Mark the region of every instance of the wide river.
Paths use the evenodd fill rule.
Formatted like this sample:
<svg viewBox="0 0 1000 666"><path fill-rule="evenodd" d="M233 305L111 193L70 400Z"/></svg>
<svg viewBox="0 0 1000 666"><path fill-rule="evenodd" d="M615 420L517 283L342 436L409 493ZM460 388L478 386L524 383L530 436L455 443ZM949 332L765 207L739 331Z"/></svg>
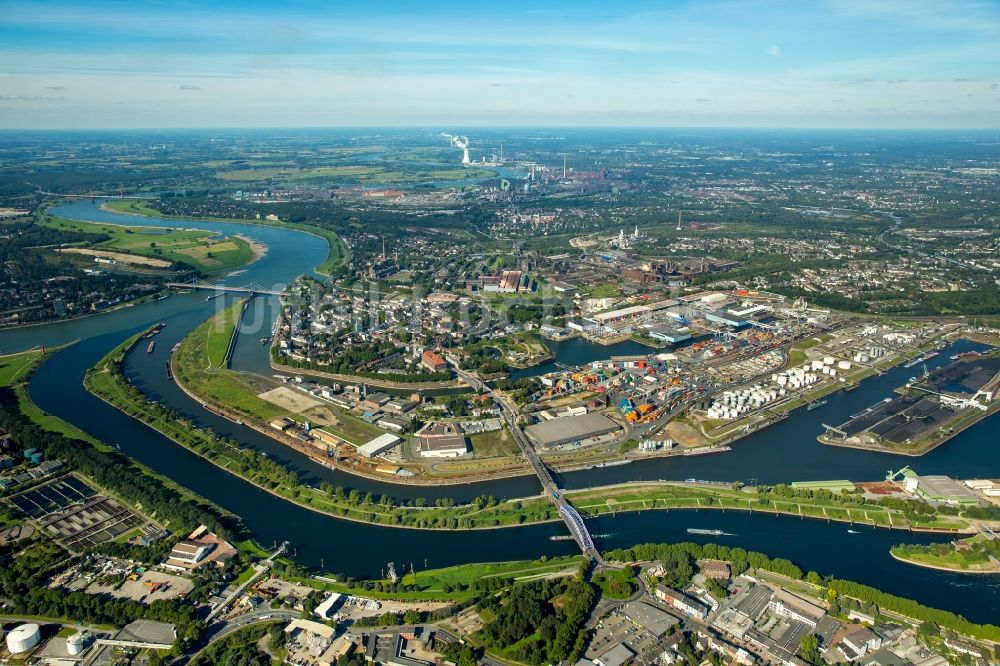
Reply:
<svg viewBox="0 0 1000 666"><path fill-rule="evenodd" d="M289 539L301 563L355 576L377 576L389 561L423 568L478 561L526 558L575 552L573 541L551 541L548 537L568 533L561 523L485 531L451 532L400 530L338 520L299 507L265 493L205 461L87 393L82 386L83 373L123 339L159 321L167 323L150 355L141 344L127 359L125 372L143 391L203 425L263 451L292 468L308 483L323 481L400 498L451 496L464 501L482 493L504 498L538 494L540 485L531 477L433 489L372 481L327 469L249 429L211 415L165 378L164 367L172 346L224 304L226 298L210 299L203 293L173 295L162 300L66 322L0 331L0 354L80 340L47 361L31 379L30 395L43 409L62 418L240 516L263 544ZM650 511L588 521L605 549L645 542L716 541L791 559L804 568L862 582L985 622L1000 618L1000 576L962 575L917 568L893 561L887 550L896 543L928 543L943 538L863 527L850 534L845 524L710 510L702 511ZM826 447L816 441L821 422L835 423L885 397L917 369L897 368L882 377L868 380L853 392L833 394L821 410L794 412L788 419L736 443L730 453L709 456L668 458L561 475L564 486L579 488L634 479L699 479L773 482L824 479L876 480L909 462L923 474L948 474L959 478L1000 476L997 438L988 434L991 424L980 423L924 457L916 459ZM224 278L225 284L280 287L325 259L326 243L318 237L286 229L248 224L172 221L172 225L243 235L263 242L270 248L261 260ZM232 365L237 369L268 373L267 348L258 339L269 332L276 313L276 298L259 297L247 313ZM54 208L55 215L74 219L141 226L164 226L165 221L102 211L96 203L81 201ZM605 347L574 340L556 345L557 359L572 364L632 351L629 345ZM720 529L733 536L705 537L686 534L689 527ZM961 343L928 364L932 368L947 362L947 355L974 346Z"/></svg>

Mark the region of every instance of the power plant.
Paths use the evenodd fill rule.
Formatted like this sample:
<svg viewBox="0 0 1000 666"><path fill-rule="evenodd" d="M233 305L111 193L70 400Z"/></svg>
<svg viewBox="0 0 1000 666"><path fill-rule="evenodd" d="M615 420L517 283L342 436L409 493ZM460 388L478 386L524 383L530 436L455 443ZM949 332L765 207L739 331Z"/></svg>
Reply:
<svg viewBox="0 0 1000 666"><path fill-rule="evenodd" d="M468 137L456 135L453 135L442 132L441 136L448 139L451 145L463 150L462 164L470 164L469 145L470 142Z"/></svg>

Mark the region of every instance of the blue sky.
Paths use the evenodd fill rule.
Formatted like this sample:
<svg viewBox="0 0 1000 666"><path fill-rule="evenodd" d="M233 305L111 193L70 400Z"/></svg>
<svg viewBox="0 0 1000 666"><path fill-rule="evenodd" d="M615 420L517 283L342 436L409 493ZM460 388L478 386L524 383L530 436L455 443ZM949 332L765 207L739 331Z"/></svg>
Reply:
<svg viewBox="0 0 1000 666"><path fill-rule="evenodd" d="M257 127L556 125L831 127L1000 127L1000 0L895 0L624 2L378 2L169 2L40 2L0 0L0 128Z"/></svg>

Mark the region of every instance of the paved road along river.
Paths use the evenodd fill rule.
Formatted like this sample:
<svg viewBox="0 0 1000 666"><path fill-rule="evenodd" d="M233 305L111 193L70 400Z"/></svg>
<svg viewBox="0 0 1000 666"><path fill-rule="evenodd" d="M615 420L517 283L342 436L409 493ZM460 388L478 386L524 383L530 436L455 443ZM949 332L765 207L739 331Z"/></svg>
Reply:
<svg viewBox="0 0 1000 666"><path fill-rule="evenodd" d="M480 494L514 498L539 492L534 476L438 489L380 483L328 470L250 430L210 415L164 378L163 366L173 344L226 303L226 298L207 300L204 293L176 295L160 301L70 321L0 332L0 352L7 353L36 345L81 340L44 363L31 381L30 395L42 408L65 419L240 516L264 544L289 539L302 563L358 576L378 574L388 560L420 567L575 552L574 542L549 540L549 536L567 533L562 523L480 532L443 532L400 530L341 521L300 508L269 495L211 465L85 392L81 384L85 371L124 338L158 321L167 322L153 353L133 352L126 364L126 374L149 395L205 425L263 451L293 468L305 482L325 481L400 498L450 496L465 500ZM843 524L729 512L651 511L596 519L591 532L608 535L599 546L609 548L649 541L713 540L791 559L803 567L862 582L985 622L1000 617L1000 577L970 577L910 567L892 560L887 548L899 542L928 543L938 537L864 528L851 535ZM917 460L825 447L816 442L820 421L836 422L884 397L913 371L899 368L848 393L835 394L821 410L796 412L789 419L735 444L733 452L711 456L665 459L562 475L561 484L578 488L630 479L698 479L782 481L835 478L876 479L910 461L921 472L960 476L1000 476L1000 459L985 422L965 431L948 444ZM253 281L278 288L326 257L323 239L291 230L257 225L187 221L173 225L246 235L269 245L266 256L223 280L238 286ZM267 373L266 349L257 339L268 331L276 313L276 298L258 298L246 315L234 359L234 368ZM117 224L164 226L163 220L110 213L87 200L59 206L54 212L64 217ZM559 360L578 363L625 350L572 341L556 346ZM734 536L701 538L685 533L687 527L718 528ZM945 353L929 366L947 362Z"/></svg>

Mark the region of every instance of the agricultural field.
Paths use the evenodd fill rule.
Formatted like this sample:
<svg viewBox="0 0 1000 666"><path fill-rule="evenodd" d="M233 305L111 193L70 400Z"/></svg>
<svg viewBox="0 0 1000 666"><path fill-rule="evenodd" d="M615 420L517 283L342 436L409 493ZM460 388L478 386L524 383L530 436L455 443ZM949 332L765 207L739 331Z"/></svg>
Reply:
<svg viewBox="0 0 1000 666"><path fill-rule="evenodd" d="M395 183L403 184L436 181L465 180L488 178L495 174L492 170L472 168L404 168L397 170L381 166L344 165L323 167L267 166L221 170L215 173L215 178L226 182L241 183L273 182L282 183L320 183L326 181L340 181L378 184Z"/></svg>

